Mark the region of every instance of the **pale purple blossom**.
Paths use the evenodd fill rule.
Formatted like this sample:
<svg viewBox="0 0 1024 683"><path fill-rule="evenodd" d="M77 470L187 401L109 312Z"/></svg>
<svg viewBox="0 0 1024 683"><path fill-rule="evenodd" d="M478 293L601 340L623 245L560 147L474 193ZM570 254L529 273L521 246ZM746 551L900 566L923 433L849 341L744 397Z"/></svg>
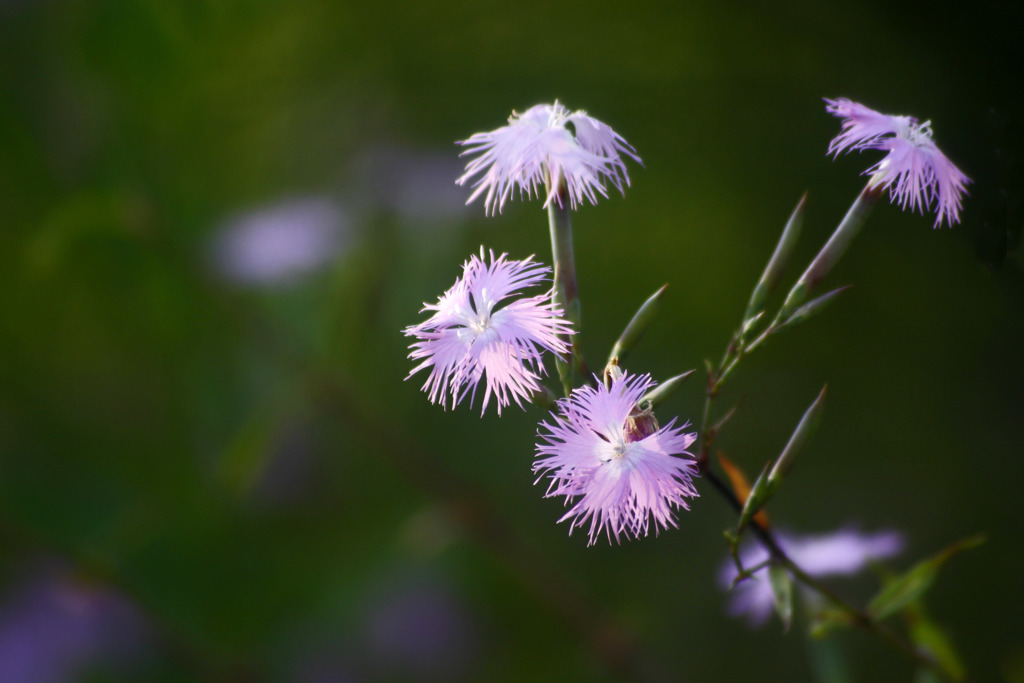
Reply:
<svg viewBox="0 0 1024 683"><path fill-rule="evenodd" d="M33 568L31 579L15 582L0 599L0 681L7 683L58 683L85 679L85 672L109 669L128 674L151 652L154 633L138 607L121 593L59 569Z"/></svg>
<svg viewBox="0 0 1024 683"><path fill-rule="evenodd" d="M229 220L215 236L211 246L215 269L226 279L237 284L269 287L289 284L327 265L350 248L354 240L354 234L348 214L343 207L327 197L312 196L285 200L240 214Z"/></svg>
<svg viewBox="0 0 1024 683"><path fill-rule="evenodd" d="M478 663L482 644L476 616L458 594L442 581L429 575L388 578L367 606L364 652L368 655L371 679L378 680L452 681L477 679L473 670Z"/></svg>
<svg viewBox="0 0 1024 683"><path fill-rule="evenodd" d="M649 375L633 376L623 374L607 384L599 382L597 388L585 387L575 389L570 397L559 400L553 423L542 422L537 454L533 469L539 480L546 474L552 478L545 497L566 496L566 505L572 506L559 521L572 520L569 531L586 526L591 546L602 533L619 543L620 535L638 537L647 535L652 519L655 533L663 528L676 527L674 508L689 509L686 498L699 495L691 481L697 474L696 464L686 449L694 442L696 434L682 431L689 425L674 427L675 419L660 429L651 413L638 404L654 384Z"/></svg>
<svg viewBox="0 0 1024 683"><path fill-rule="evenodd" d="M474 190L467 203L484 194L485 211L490 214L501 211L506 201L515 189L527 197L540 196L540 187L546 187L545 207L553 201L561 203L558 188L563 182L573 210L586 199L596 205L598 194L607 198L606 181L622 193L630 183L623 155L641 163L634 149L609 126L581 111L571 112L556 101L553 105L539 104L520 114L513 112L508 125L486 133L478 133L458 143L467 147L462 156L480 154L467 164L465 173L456 182L461 185L478 175L472 186Z"/></svg>
<svg viewBox="0 0 1024 683"><path fill-rule="evenodd" d="M513 400L522 408L522 400L540 389L539 378L545 371L541 357L544 350L560 355L568 353L567 336L573 333L569 322L562 318L562 311L550 301L550 292L535 296L509 299L524 289L547 281L550 268L530 260L506 260L506 253L497 258L490 251L490 264L485 263L482 248L481 257L474 255L464 263L462 277L433 304L424 304L424 311L433 311L428 321L405 328L405 334L418 339L411 346L410 359L422 361L409 374L430 368L430 372L423 387L432 402L439 403L447 409L449 400L453 408L469 394L471 406L479 383L486 374L486 386L482 408L483 413L493 393L499 412Z"/></svg>
<svg viewBox="0 0 1024 683"><path fill-rule="evenodd" d="M819 535L799 536L782 532L776 534L776 541L792 560L810 575L817 578L829 576L853 575L868 565L871 561L889 558L899 553L903 547L903 539L900 533L889 529L868 534L851 527ZM759 626L768 620L774 609L773 593L766 572L762 568L733 587L727 611L733 616L745 616L750 626ZM750 570L769 559L769 552L759 543L752 541L741 548L739 555L743 568ZM725 588L731 587L738 573L734 562L730 557L722 565L719 572L719 584Z"/></svg>
<svg viewBox="0 0 1024 683"><path fill-rule="evenodd" d="M874 149L886 151L888 155L863 173L872 176L869 184L889 188L891 200L899 203L901 208L923 212L936 207L936 220L933 227L938 227L945 220L948 226L959 222L962 197L970 180L941 152L932 140L931 121L920 123L914 117L885 115L845 98L835 100L825 99L827 111L842 120L842 131L830 144L828 152L835 155L855 150Z"/></svg>

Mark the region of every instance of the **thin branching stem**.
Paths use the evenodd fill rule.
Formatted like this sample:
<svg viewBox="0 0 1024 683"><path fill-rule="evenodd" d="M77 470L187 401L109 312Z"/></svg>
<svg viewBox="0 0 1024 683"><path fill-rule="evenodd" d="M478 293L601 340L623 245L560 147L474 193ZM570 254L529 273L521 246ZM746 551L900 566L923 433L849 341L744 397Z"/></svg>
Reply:
<svg viewBox="0 0 1024 683"><path fill-rule="evenodd" d="M927 668L946 681L956 680L937 662L914 649L912 645L868 614L850 603L829 587L803 570L780 546L771 531L755 520L751 520L749 527L774 560L784 566L799 583L823 596L846 615L852 623L876 635L891 646L913 664ZM709 470L703 475L738 513L742 511L743 505L729 486L713 472Z"/></svg>

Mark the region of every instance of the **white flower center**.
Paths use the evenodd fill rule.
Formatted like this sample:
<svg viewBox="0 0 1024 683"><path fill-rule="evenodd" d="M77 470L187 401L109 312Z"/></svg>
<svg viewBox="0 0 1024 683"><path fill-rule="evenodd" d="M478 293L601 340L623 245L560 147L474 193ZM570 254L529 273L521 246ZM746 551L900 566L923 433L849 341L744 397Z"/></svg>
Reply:
<svg viewBox="0 0 1024 683"><path fill-rule="evenodd" d="M919 125L913 124L910 125L906 138L916 146L921 146L930 143L933 133L931 127L931 121L929 120Z"/></svg>
<svg viewBox="0 0 1024 683"><path fill-rule="evenodd" d="M603 464L614 464L620 467L628 465L630 461L628 456L633 446L622 438L613 442L609 443L605 449L603 449L603 454L601 458Z"/></svg>
<svg viewBox="0 0 1024 683"><path fill-rule="evenodd" d="M477 334L481 334L489 328L490 324L490 316L486 313L480 314L469 318L467 326Z"/></svg>
<svg viewBox="0 0 1024 683"><path fill-rule="evenodd" d="M484 344L490 341L489 337L493 337L498 334L491 325L491 318L488 312L480 313L475 311L468 312L462 316L463 325L456 328L456 333L460 342L468 346L478 342L482 340Z"/></svg>

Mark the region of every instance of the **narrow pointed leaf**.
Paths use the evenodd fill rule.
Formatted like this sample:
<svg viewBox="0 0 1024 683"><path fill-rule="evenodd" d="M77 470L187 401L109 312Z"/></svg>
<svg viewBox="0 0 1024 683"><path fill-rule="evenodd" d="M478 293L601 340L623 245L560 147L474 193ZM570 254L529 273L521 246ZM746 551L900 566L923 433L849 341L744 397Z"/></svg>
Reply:
<svg viewBox="0 0 1024 683"><path fill-rule="evenodd" d="M660 306L660 302L668 285L664 285L643 303L613 346L608 362L611 363L613 359L623 360L629 352L641 338L655 317Z"/></svg>
<svg viewBox="0 0 1024 683"><path fill-rule="evenodd" d="M649 401L652 408L662 403L670 397L689 377L695 373L694 369L673 377L661 383L645 395L641 402Z"/></svg>
<svg viewBox="0 0 1024 683"><path fill-rule="evenodd" d="M726 423L731 419L738 409L740 401L737 401L723 416L712 425L711 432L717 434Z"/></svg>
<svg viewBox="0 0 1024 683"><path fill-rule="evenodd" d="M752 293L744 318L744 334L751 328L754 317L763 311L765 301L777 284L788 262L798 238L802 227L807 195L806 192L801 198L786 224L773 253Z"/></svg>
<svg viewBox="0 0 1024 683"><path fill-rule="evenodd" d="M860 194L829 239L805 270L794 287L789 292L780 312L779 319L786 320L830 271L859 232L880 194L871 190L870 183Z"/></svg>
<svg viewBox="0 0 1024 683"><path fill-rule="evenodd" d="M966 539L953 544L932 557L922 561L903 574L887 582L886 586L876 595L869 605L869 612L878 620L885 619L919 598L930 588L939 570L946 561L955 554L964 550L975 547L984 542L984 538L979 536Z"/></svg>
<svg viewBox="0 0 1024 683"><path fill-rule="evenodd" d="M775 610L783 624L784 630L788 632L792 618L792 581L788 572L784 567L773 563L769 568L769 578L774 600Z"/></svg>
<svg viewBox="0 0 1024 683"><path fill-rule="evenodd" d="M917 648L926 652L932 657L953 680L963 680L966 674L966 670L959 655L945 632L934 622L930 620L919 604L908 608L908 617L910 621L910 637Z"/></svg>
<svg viewBox="0 0 1024 683"><path fill-rule="evenodd" d="M827 388L826 384L819 394L805 412L775 464L769 475L768 481L776 485L781 482L792 468L798 454L802 451L812 434L816 431L823 408L823 403Z"/></svg>
<svg viewBox="0 0 1024 683"><path fill-rule="evenodd" d="M764 316L764 311L761 310L751 317L746 319L743 324L740 334L740 338L744 339L749 335L751 331Z"/></svg>
<svg viewBox="0 0 1024 683"><path fill-rule="evenodd" d="M853 285L845 285L820 296L801 306L794 311L779 325L774 329L777 331L790 328L804 322L820 312L829 304L833 301L836 296L849 289Z"/></svg>

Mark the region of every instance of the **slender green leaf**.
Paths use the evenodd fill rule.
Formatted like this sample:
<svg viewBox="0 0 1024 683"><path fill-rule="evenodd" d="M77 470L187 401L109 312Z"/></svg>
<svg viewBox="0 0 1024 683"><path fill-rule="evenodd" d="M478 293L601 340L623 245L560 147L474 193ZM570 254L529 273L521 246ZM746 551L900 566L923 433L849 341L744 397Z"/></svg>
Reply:
<svg viewBox="0 0 1024 683"><path fill-rule="evenodd" d="M941 566L956 553L979 545L984 542L983 536L976 536L954 543L934 556L922 561L903 574L887 582L886 586L876 595L869 605L869 611L877 620L882 620L897 612L923 595L931 586Z"/></svg>
<svg viewBox="0 0 1024 683"><path fill-rule="evenodd" d="M747 333L763 311L764 304L767 297L776 286L788 262L798 238L802 227L807 196L806 192L801 198L788 220L776 246L751 296L744 318L743 332Z"/></svg>
<svg viewBox="0 0 1024 683"><path fill-rule="evenodd" d="M827 389L827 384L805 412L771 471L768 478L771 483L776 484L780 483L791 469L797 456L803 449L812 434L816 431L823 408L823 403Z"/></svg>
<svg viewBox="0 0 1024 683"><path fill-rule="evenodd" d="M608 365L616 360L620 361L624 360L629 351L636 345L654 319L660 306L660 302L668 286L666 283L643 303L626 327L614 345L609 356Z"/></svg>
<svg viewBox="0 0 1024 683"><path fill-rule="evenodd" d="M820 312L840 294L850 288L853 285L845 285L820 296L801 306L794 311L785 318L782 323L775 328L775 332L785 330L804 322Z"/></svg>
<svg viewBox="0 0 1024 683"><path fill-rule="evenodd" d="M788 631L791 625L793 608L792 591L792 580L785 567L773 563L769 568L769 577L774 599L775 610L783 624L784 631Z"/></svg>
<svg viewBox="0 0 1024 683"><path fill-rule="evenodd" d="M695 373L695 370L690 370L679 375L673 377L659 384L641 399L641 404L648 401L651 403L651 407L653 408L667 400L689 377Z"/></svg>
<svg viewBox="0 0 1024 683"><path fill-rule="evenodd" d="M951 641L940 626L929 619L919 605L911 610L912 614L910 621L910 636L917 648L926 652L935 660L950 677L956 680L962 680L967 672Z"/></svg>

